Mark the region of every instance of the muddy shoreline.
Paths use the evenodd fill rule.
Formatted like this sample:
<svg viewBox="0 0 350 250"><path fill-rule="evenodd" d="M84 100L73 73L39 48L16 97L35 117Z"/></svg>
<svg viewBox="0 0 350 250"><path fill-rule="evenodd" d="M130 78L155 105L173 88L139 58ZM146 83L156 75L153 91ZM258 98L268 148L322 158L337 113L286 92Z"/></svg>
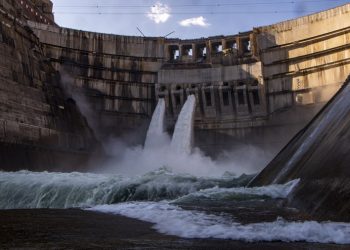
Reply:
<svg viewBox="0 0 350 250"><path fill-rule="evenodd" d="M303 243L263 242L251 243L226 240L204 239L184 239L177 237L160 234L152 228L153 224L125 217L75 209L58 210L54 209L25 209L23 210L0 210L0 249L115 249L277 249L281 250L286 249L350 249L350 245L319 244Z"/></svg>

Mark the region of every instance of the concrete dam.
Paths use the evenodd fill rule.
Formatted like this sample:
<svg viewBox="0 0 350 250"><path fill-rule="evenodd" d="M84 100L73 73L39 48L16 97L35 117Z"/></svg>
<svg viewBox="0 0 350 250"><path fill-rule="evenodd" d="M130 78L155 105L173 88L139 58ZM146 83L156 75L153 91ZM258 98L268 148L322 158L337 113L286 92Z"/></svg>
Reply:
<svg viewBox="0 0 350 250"><path fill-rule="evenodd" d="M146 249L349 249L350 245L350 129L350 3L329 10L231 35L186 40L161 37L139 37L97 33L61 27L55 23L52 1L48 0L0 0L0 249L25 248Z"/></svg>
<svg viewBox="0 0 350 250"><path fill-rule="evenodd" d="M172 132L181 109L189 95L196 96L196 108L194 118L194 143L208 155L213 156L228 148L238 148L244 145L252 145L275 154L320 110L341 86L350 73L350 4L292 20L256 28L252 30L229 36L219 36L189 40L171 39L160 37L136 37L96 33L60 27L54 22L51 1L45 0L36 1L26 0L16 1L0 0L0 42L1 47L0 88L0 129L1 155L5 169L14 169L18 166L43 169L48 165L64 170L68 162L77 165L85 165L91 155L102 155L102 145L109 138L119 138L132 145L144 143L148 126L159 97L165 100L166 129ZM42 152L50 152L49 156L43 156Z"/></svg>

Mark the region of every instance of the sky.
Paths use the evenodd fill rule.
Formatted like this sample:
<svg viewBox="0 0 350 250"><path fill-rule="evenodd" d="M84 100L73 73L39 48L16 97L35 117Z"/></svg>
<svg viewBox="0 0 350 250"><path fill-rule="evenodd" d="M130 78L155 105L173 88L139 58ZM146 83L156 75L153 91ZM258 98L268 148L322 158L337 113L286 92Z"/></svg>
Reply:
<svg viewBox="0 0 350 250"><path fill-rule="evenodd" d="M232 35L251 30L255 27L267 25L317 12L345 4L350 2L343 0L215 0L127 0L53 0L56 23L60 26L90 31L123 35L148 36L189 39L221 35Z"/></svg>

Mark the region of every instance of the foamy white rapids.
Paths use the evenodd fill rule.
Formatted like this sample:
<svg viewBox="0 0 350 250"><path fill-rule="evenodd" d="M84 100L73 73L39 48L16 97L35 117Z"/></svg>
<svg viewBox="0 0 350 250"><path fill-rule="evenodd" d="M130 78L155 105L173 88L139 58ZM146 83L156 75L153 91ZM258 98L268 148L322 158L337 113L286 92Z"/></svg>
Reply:
<svg viewBox="0 0 350 250"><path fill-rule="evenodd" d="M177 153L181 153L190 154L192 149L193 126L194 114L196 102L196 99L194 95L189 95L179 115L178 119L176 123L174 132L171 143L171 148Z"/></svg>
<svg viewBox="0 0 350 250"><path fill-rule="evenodd" d="M168 137L164 130L165 107L165 102L163 98L162 98L158 100L158 103L154 112L152 116L151 122L148 130L145 143L145 147L147 148L161 146L168 142L167 137Z"/></svg>
<svg viewBox="0 0 350 250"><path fill-rule="evenodd" d="M235 177L218 179L203 178L199 178L188 175L175 174L165 169L160 169L141 176L130 178L123 177L119 175L79 173L55 173L41 172L39 173L26 171L14 172L0 172L0 209L33 208L63 208L95 206L101 204L112 204L127 201L139 201L143 200L150 201L165 200L163 199L171 200L201 189L213 187L219 185L235 184L235 180L240 184L240 179Z"/></svg>
<svg viewBox="0 0 350 250"><path fill-rule="evenodd" d="M177 206L169 204L165 202L132 202L130 203L123 203L115 205L104 205L95 207L88 210L121 215L149 222L154 223L154 228L161 233L187 238L215 238L222 239L241 240L250 242L257 241L283 241L287 242L300 241L326 243L346 244L350 243L350 223L340 223L326 222L320 223L312 221L300 222L288 222L280 218L274 222L258 223L243 225L233 221L229 216L219 216L207 214L203 212L185 210Z"/></svg>
<svg viewBox="0 0 350 250"><path fill-rule="evenodd" d="M267 186L247 188L246 187L222 188L216 187L202 190L186 195L175 200L175 203L179 203L196 199L201 198L199 199L223 200L234 200L235 198L242 199L251 199L254 197L258 198L267 196L273 198L286 198L291 192L299 183L300 179L296 179L285 184L275 184Z"/></svg>

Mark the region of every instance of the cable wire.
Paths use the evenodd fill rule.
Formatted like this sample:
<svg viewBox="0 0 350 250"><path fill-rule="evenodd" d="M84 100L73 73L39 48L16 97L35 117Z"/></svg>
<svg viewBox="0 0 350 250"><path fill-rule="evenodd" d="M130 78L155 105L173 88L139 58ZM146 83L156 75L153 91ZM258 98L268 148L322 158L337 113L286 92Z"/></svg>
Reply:
<svg viewBox="0 0 350 250"><path fill-rule="evenodd" d="M178 4L168 5L168 6L173 8L184 7L217 7L238 6L259 5L269 5L288 4L309 3L331 2L328 0L307 0L305 1L300 2L294 1L280 1L258 2L254 2L226 3L204 4ZM123 5L125 4L117 5L101 5L98 4L94 5L55 5L55 8L146 8L154 6L155 5ZM341 2L344 0L332 0L332 2Z"/></svg>
<svg viewBox="0 0 350 250"><path fill-rule="evenodd" d="M221 11L199 12L172 12L169 14L180 15L216 15L235 14L279 14L288 13L292 13L305 14L314 12L312 11L282 11L276 10L274 11L224 11L226 12ZM53 14L70 15L144 15L151 14L148 12L62 12L58 11L60 12L56 12Z"/></svg>

